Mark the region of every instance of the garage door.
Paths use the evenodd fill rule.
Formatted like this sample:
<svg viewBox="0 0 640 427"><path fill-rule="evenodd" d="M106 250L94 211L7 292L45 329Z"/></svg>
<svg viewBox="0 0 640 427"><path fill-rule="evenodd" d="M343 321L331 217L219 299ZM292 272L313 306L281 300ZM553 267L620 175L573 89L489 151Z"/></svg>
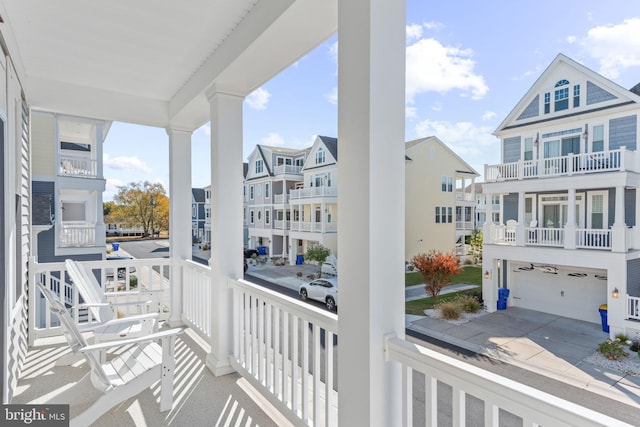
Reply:
<svg viewBox="0 0 640 427"><path fill-rule="evenodd" d="M554 268L543 269L539 266L530 271L530 265L511 263L508 286L511 290L509 304L515 306L596 323L600 323L599 306L607 301L607 280L603 280L605 273L601 272L576 269L560 268L553 274Z"/></svg>

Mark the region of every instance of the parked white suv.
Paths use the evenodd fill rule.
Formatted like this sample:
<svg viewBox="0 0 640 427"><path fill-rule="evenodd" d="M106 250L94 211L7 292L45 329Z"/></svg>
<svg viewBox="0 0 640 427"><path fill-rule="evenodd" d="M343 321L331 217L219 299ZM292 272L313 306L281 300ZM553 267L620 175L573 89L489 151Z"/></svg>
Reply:
<svg viewBox="0 0 640 427"><path fill-rule="evenodd" d="M325 303L328 310L332 311L336 309L338 304L338 299L337 278L319 278L301 285L299 289L299 295L302 300L306 300L307 298L319 301Z"/></svg>

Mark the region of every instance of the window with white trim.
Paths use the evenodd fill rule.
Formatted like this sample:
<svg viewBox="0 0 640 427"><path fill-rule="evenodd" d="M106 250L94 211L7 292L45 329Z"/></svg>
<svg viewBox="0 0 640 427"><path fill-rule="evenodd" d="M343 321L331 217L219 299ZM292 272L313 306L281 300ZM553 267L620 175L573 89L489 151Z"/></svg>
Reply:
<svg viewBox="0 0 640 427"><path fill-rule="evenodd" d="M249 190L249 196L250 200L254 200L254 192L255 190L254 185L250 185Z"/></svg>
<svg viewBox="0 0 640 427"><path fill-rule="evenodd" d="M325 153L322 147L319 147L316 153L316 164L323 164L325 161Z"/></svg>
<svg viewBox="0 0 640 427"><path fill-rule="evenodd" d="M265 183L265 191L264 195L265 199L271 198L270 197L270 185L269 183Z"/></svg>
<svg viewBox="0 0 640 427"><path fill-rule="evenodd" d="M255 165L255 173L262 173L263 171L263 160L261 159L257 159Z"/></svg>
<svg viewBox="0 0 640 427"><path fill-rule="evenodd" d="M253 209L249 211L249 220L250 224L254 224L254 211Z"/></svg>
<svg viewBox="0 0 640 427"><path fill-rule="evenodd" d="M270 224L270 212L267 208L265 211L265 224Z"/></svg>
<svg viewBox="0 0 640 427"><path fill-rule="evenodd" d="M608 191L599 191L597 192L589 192L587 198L588 204L587 209L588 213L587 218L587 228L592 229L604 229L608 228L608 209L605 208L608 206Z"/></svg>
<svg viewBox="0 0 640 427"><path fill-rule="evenodd" d="M604 146L604 125L597 125L593 127L592 148L591 152L599 152L604 151L605 147Z"/></svg>
<svg viewBox="0 0 640 427"><path fill-rule="evenodd" d="M449 176L442 176L441 179L441 191L444 192L453 192L453 177Z"/></svg>

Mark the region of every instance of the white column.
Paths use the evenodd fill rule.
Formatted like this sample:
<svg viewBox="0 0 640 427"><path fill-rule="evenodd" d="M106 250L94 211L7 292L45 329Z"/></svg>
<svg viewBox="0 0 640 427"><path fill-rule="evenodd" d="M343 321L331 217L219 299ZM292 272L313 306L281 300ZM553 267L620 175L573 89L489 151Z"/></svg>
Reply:
<svg viewBox="0 0 640 427"><path fill-rule="evenodd" d="M577 224L575 223L576 211L576 188L569 188L568 193L567 222L564 227L565 238L564 247L567 249L576 249L576 228Z"/></svg>
<svg viewBox="0 0 640 427"><path fill-rule="evenodd" d="M626 238L625 209L625 191L624 187L616 187L615 196L615 220L612 229L612 252L626 252Z"/></svg>
<svg viewBox="0 0 640 427"><path fill-rule="evenodd" d="M103 191L96 191L96 214L95 237L96 246L104 246L106 242L106 228L104 223L103 200ZM103 123L96 124L95 147L95 159L91 159L96 161L96 178L103 178ZM107 255L103 252L103 260Z"/></svg>
<svg viewBox="0 0 640 427"><path fill-rule="evenodd" d="M339 408L339 424L343 426L399 426L402 420L400 367L395 363L385 362L383 348L384 338L388 333L404 338L404 290L388 284L402 284L404 279L404 201L405 51L405 1L354 0L338 2L339 65L338 72L338 125L339 175L338 197L340 205L340 217L338 223L338 244L340 260L339 280L341 284L339 324L340 336L338 374L340 379Z"/></svg>
<svg viewBox="0 0 640 427"><path fill-rule="evenodd" d="M243 277L242 253L243 245L243 226L242 222L243 204L242 196L243 174L242 96L229 90L216 87L207 94L211 109L211 179L212 189L211 212L212 232L212 246L210 263L213 276L213 289L210 307L212 315L211 336L210 342L211 352L206 359L207 367L217 376L233 372L228 359L232 352L232 296L227 283L228 278L237 279ZM216 226L222 224L226 226Z"/></svg>
<svg viewBox="0 0 640 427"><path fill-rule="evenodd" d="M169 322L171 326L181 325L183 284L182 279L182 260L192 259L191 228L191 132L168 127L167 132L169 139L169 177L170 241L170 258L172 262L172 270L170 291L171 306Z"/></svg>

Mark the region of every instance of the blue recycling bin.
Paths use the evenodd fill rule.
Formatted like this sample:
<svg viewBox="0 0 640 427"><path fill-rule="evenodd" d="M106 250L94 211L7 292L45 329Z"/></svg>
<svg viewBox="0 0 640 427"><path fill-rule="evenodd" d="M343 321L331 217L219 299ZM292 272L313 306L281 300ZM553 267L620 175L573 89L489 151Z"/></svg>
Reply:
<svg viewBox="0 0 640 427"><path fill-rule="evenodd" d="M507 301L510 291L509 289L505 288L499 288L498 290L498 294L497 309L500 310L505 310L507 307Z"/></svg>
<svg viewBox="0 0 640 427"><path fill-rule="evenodd" d="M608 333L609 333L608 316L608 308L607 304L601 304L599 308L599 312L601 317L601 321L602 331Z"/></svg>
<svg viewBox="0 0 640 427"><path fill-rule="evenodd" d="M267 247L265 246L258 246L257 248L259 255L266 255L267 253Z"/></svg>
<svg viewBox="0 0 640 427"><path fill-rule="evenodd" d="M119 249L119 243L111 243L112 247L112 248L114 251L118 251Z"/></svg>
<svg viewBox="0 0 640 427"><path fill-rule="evenodd" d="M296 265L302 265L304 262L304 255L297 255L296 260Z"/></svg>

